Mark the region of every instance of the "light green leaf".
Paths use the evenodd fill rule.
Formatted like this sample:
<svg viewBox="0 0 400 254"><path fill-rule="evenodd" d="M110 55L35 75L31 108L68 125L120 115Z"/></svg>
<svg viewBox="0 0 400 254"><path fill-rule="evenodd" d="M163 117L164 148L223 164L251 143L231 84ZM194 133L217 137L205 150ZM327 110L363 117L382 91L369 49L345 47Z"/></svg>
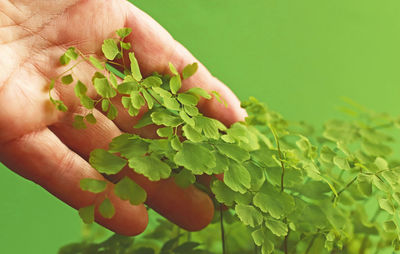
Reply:
<svg viewBox="0 0 400 254"><path fill-rule="evenodd" d="M378 198L379 205L382 209L386 211L390 214L393 215L395 211L394 205L393 205L392 201L384 198L380 198L379 200Z"/></svg>
<svg viewBox="0 0 400 254"><path fill-rule="evenodd" d="M130 65L133 78L137 81L141 81L142 79L142 75L140 71L139 65L134 53L133 52L129 52L129 57L131 64L132 65Z"/></svg>
<svg viewBox="0 0 400 254"><path fill-rule="evenodd" d="M131 93L131 100L133 107L137 108L135 109L139 109L146 104L145 100L142 95L141 95L139 91L134 91L132 92Z"/></svg>
<svg viewBox="0 0 400 254"><path fill-rule="evenodd" d="M183 105L184 110L188 115L193 117L199 115L199 111L197 107L193 106Z"/></svg>
<svg viewBox="0 0 400 254"><path fill-rule="evenodd" d="M191 171L184 169L183 169L173 178L175 179L175 183L182 188L186 188L188 187L196 181L196 177L193 175Z"/></svg>
<svg viewBox="0 0 400 254"><path fill-rule="evenodd" d="M122 170L122 168L126 165L127 161L123 159L115 155L114 155L107 151L102 149L94 149L90 154L89 162L98 172L108 174L115 174Z"/></svg>
<svg viewBox="0 0 400 254"><path fill-rule="evenodd" d="M193 118L195 121L195 127L199 132L201 131L207 138L218 139L219 139L220 133L219 135L219 130L223 130L225 126L224 126L217 120L210 118L202 116L197 116Z"/></svg>
<svg viewBox="0 0 400 254"><path fill-rule="evenodd" d="M281 221L270 218L266 218L265 220L265 224L267 228L271 230L272 233L279 237L282 236L286 236L288 232L288 228L286 224Z"/></svg>
<svg viewBox="0 0 400 254"><path fill-rule="evenodd" d="M134 157L130 158L129 161L129 167L133 169L136 173L142 174L148 178L152 181L159 181L157 180L168 178L171 172L171 169L169 165L161 161L160 159L153 155L148 155L150 156Z"/></svg>
<svg viewBox="0 0 400 254"><path fill-rule="evenodd" d="M94 222L94 209L95 209L94 205L90 205L90 206L80 208L79 211L79 215L84 223L86 224L90 224Z"/></svg>
<svg viewBox="0 0 400 254"><path fill-rule="evenodd" d="M196 106L198 102L198 97L195 96L191 94L184 93L180 93L177 98L182 104L190 106Z"/></svg>
<svg viewBox="0 0 400 254"><path fill-rule="evenodd" d="M98 193L102 192L106 189L107 185L107 182L103 180L100 180L88 178L85 178L80 180L80 186L82 190L87 191L94 193Z"/></svg>
<svg viewBox="0 0 400 254"><path fill-rule="evenodd" d="M110 85L107 79L105 78L95 78L94 81L94 86L98 94L104 98L112 98L116 96L117 94L115 90Z"/></svg>
<svg viewBox="0 0 400 254"><path fill-rule="evenodd" d="M114 120L118 115L118 111L116 107L112 104L110 102L109 112L108 110L107 116L110 120Z"/></svg>
<svg viewBox="0 0 400 254"><path fill-rule="evenodd" d="M124 134L114 138L110 144L109 147L109 152L114 153L119 153L124 157L129 159L136 156L142 156L147 153L149 148L149 144L141 139L139 136L124 133Z"/></svg>
<svg viewBox="0 0 400 254"><path fill-rule="evenodd" d="M171 77L169 84L170 85L170 89L173 94L176 94L180 89L182 84L181 83L181 79L179 75L178 75ZM179 100L179 97L178 98Z"/></svg>
<svg viewBox="0 0 400 254"><path fill-rule="evenodd" d="M117 55L119 54L119 50L116 43L113 39L105 39L102 46L102 51L106 58L110 60L114 60Z"/></svg>
<svg viewBox="0 0 400 254"><path fill-rule="evenodd" d="M109 219L113 217L115 213L115 209L113 203L107 198L106 197L100 205L98 209L101 215L105 218Z"/></svg>
<svg viewBox="0 0 400 254"><path fill-rule="evenodd" d="M135 91L137 91L139 90L139 86L138 82L134 81L126 81L128 82L124 82L117 86L117 89L120 94L130 94Z"/></svg>
<svg viewBox="0 0 400 254"><path fill-rule="evenodd" d="M233 205L236 197L237 192L234 191L221 181L219 180L214 180L211 184L211 189L214 194L217 201L226 205L229 206Z"/></svg>
<svg viewBox="0 0 400 254"><path fill-rule="evenodd" d="M216 166L212 168L206 169L204 171L205 173L210 175L213 174L220 174L228 170L228 158L217 151L215 150L214 149L213 153L216 159Z"/></svg>
<svg viewBox="0 0 400 254"><path fill-rule="evenodd" d="M73 126L75 129L86 129L87 127L84 121L84 116L79 115L75 115L74 117Z"/></svg>
<svg viewBox="0 0 400 254"><path fill-rule="evenodd" d="M211 99L212 97L207 91L202 88L198 87L195 87L191 88L184 93L192 94L194 95L203 97L207 99Z"/></svg>
<svg viewBox="0 0 400 254"><path fill-rule="evenodd" d="M361 147L366 154L369 155L374 156L378 156L385 157L391 154L392 150L390 147L383 144L373 144L366 140L363 140Z"/></svg>
<svg viewBox="0 0 400 254"><path fill-rule="evenodd" d="M195 120L189 116L183 111L180 111L179 114L182 120L189 125L193 127L195 126Z"/></svg>
<svg viewBox="0 0 400 254"><path fill-rule="evenodd" d="M132 205L137 205L141 204L145 202L147 198L147 194L145 190L129 178L128 177L124 177L123 179L118 182L115 186L114 191L115 193L120 199L125 200L129 200Z"/></svg>
<svg viewBox="0 0 400 254"><path fill-rule="evenodd" d="M80 97L80 101L82 105L83 106L88 109L93 109L94 107L94 100L89 97L85 95L84 95Z"/></svg>
<svg viewBox="0 0 400 254"><path fill-rule="evenodd" d="M164 105L167 109L174 110L180 110L180 105L178 101L174 98L170 97L167 97L163 98Z"/></svg>
<svg viewBox="0 0 400 254"><path fill-rule="evenodd" d="M261 246L263 244L264 240L265 239L263 230L261 229L262 228L258 229L252 232L252 234L251 234L255 244L258 246Z"/></svg>
<svg viewBox="0 0 400 254"><path fill-rule="evenodd" d="M333 159L334 164L341 169L346 170L350 170L350 166L346 158L339 156L335 156Z"/></svg>
<svg viewBox="0 0 400 254"><path fill-rule="evenodd" d="M250 205L237 204L235 208L236 213L241 221L244 222L242 223L251 227L255 227L259 225L263 222L263 217L261 213L257 209Z"/></svg>
<svg viewBox="0 0 400 254"><path fill-rule="evenodd" d="M185 66L182 72L182 75L183 79L186 79L190 77L194 74L195 74L198 68L198 64L195 62L196 63L189 64Z"/></svg>
<svg viewBox="0 0 400 254"><path fill-rule="evenodd" d="M126 49L127 50L131 49L131 43L127 42L124 42L120 41L120 45L122 49Z"/></svg>
<svg viewBox="0 0 400 254"><path fill-rule="evenodd" d="M66 85L71 84L73 82L73 78L71 74L67 75L66 75L61 78L62 83Z"/></svg>
<svg viewBox="0 0 400 254"><path fill-rule="evenodd" d="M201 174L208 168L212 168L216 166L216 160L213 153L209 149L202 145L198 143L194 143L190 141L186 141L182 143L183 146L181 150L177 152L174 158L174 162L178 165L182 166L189 170L191 170L193 174Z"/></svg>
<svg viewBox="0 0 400 254"><path fill-rule="evenodd" d="M157 128L157 132L158 136L163 137L171 137L173 134L173 128L171 127L163 127L158 129Z"/></svg>
<svg viewBox="0 0 400 254"><path fill-rule="evenodd" d="M170 62L169 63L169 67L172 73L172 74L176 75L180 75L179 74L177 70L174 65Z"/></svg>
<svg viewBox="0 0 400 254"><path fill-rule="evenodd" d="M152 87L151 89L160 96L165 99L165 98L169 98L173 95L170 92L160 87Z"/></svg>
<svg viewBox="0 0 400 254"><path fill-rule="evenodd" d="M229 159L228 162L228 170L225 172L224 176L224 180L225 184L233 190L239 192L243 194L243 193L247 192L251 185L250 186L251 180L250 175L246 168L245 169L242 165L237 162L233 160Z"/></svg>
<svg viewBox="0 0 400 254"><path fill-rule="evenodd" d="M104 70L105 67L104 66L101 62L101 61L96 58L92 56L89 56L89 60L94 67L100 70Z"/></svg>
<svg viewBox="0 0 400 254"><path fill-rule="evenodd" d="M155 76L150 76L146 78L140 83L145 87L148 88L154 87L158 87L162 84L162 80L159 77Z"/></svg>
<svg viewBox="0 0 400 254"><path fill-rule="evenodd" d="M122 29L118 29L116 32L117 35L122 39L123 39L129 35L132 32L132 28L121 28Z"/></svg>
<svg viewBox="0 0 400 254"><path fill-rule="evenodd" d="M109 108L110 102L108 99L104 99L103 98L102 103L101 107L102 105L102 110L105 112L107 112Z"/></svg>
<svg viewBox="0 0 400 254"><path fill-rule="evenodd" d="M180 141L178 136L174 136L170 141L171 141L171 147L176 151L178 151L182 149L182 147L183 147L181 142Z"/></svg>
<svg viewBox="0 0 400 254"><path fill-rule="evenodd" d="M385 221L383 225L384 230L387 231L394 231L398 228L397 227L394 221L392 220L388 220L390 221Z"/></svg>
<svg viewBox="0 0 400 254"><path fill-rule="evenodd" d="M359 174L357 178L357 187L358 189L362 194L366 196L370 196L372 193L372 185L371 178L368 176L361 174Z"/></svg>
<svg viewBox="0 0 400 254"><path fill-rule="evenodd" d="M85 116L86 121L92 124L96 124L97 121L95 117L92 113L90 113Z"/></svg>
<svg viewBox="0 0 400 254"><path fill-rule="evenodd" d="M78 80L78 81L75 87L74 88L75 95L79 98L86 95L87 89L87 88L82 82Z"/></svg>
<svg viewBox="0 0 400 254"><path fill-rule="evenodd" d="M215 98L216 98L219 103L224 104L225 107L228 107L228 104L227 103L221 96L217 91L211 91L211 94L213 94Z"/></svg>
<svg viewBox="0 0 400 254"><path fill-rule="evenodd" d="M154 123L158 125L163 125L168 126L175 127L183 123L182 119L165 110L161 111L154 112L151 114L151 118Z"/></svg>
<svg viewBox="0 0 400 254"><path fill-rule="evenodd" d="M117 89L118 85L117 77L114 75L115 74L111 72L110 75L109 80L110 78L110 82L113 88Z"/></svg>
<svg viewBox="0 0 400 254"><path fill-rule="evenodd" d="M284 192L281 192L268 183L266 181L260 191L256 193L253 199L254 205L261 209L261 211L269 213L272 217L278 219L283 217L291 212L295 208L295 203L293 197L288 194Z"/></svg>
<svg viewBox="0 0 400 254"><path fill-rule="evenodd" d="M219 143L215 145L220 152L230 158L235 160L239 162L243 162L250 159L250 155L249 152L243 149L236 144L226 143Z"/></svg>
<svg viewBox="0 0 400 254"><path fill-rule="evenodd" d="M194 142L200 142L205 139L204 138L198 131L189 125L187 124L186 124L182 127L183 133L183 135L188 139Z"/></svg>
<svg viewBox="0 0 400 254"><path fill-rule="evenodd" d="M254 163L250 161L244 163L244 166L248 171L250 175L251 179L251 185L250 190L254 191L258 191L264 183L266 179L264 172L264 170L268 170L265 168L260 167Z"/></svg>

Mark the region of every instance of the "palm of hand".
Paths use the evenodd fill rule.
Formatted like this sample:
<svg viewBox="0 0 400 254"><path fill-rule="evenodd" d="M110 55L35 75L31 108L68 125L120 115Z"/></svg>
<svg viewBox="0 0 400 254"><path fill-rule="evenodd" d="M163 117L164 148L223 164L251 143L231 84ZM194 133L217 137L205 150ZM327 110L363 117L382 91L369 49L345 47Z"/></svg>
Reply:
<svg viewBox="0 0 400 254"><path fill-rule="evenodd" d="M60 66L58 58L69 46L76 46L85 55L93 54L100 59L103 40L113 35L115 30L122 27L132 27L135 33L127 38L133 45L144 75L154 71L165 73L168 61L172 61L181 70L185 64L196 61L182 46L174 41L171 36L149 17L124 0L107 1L25 1L20 0L12 4L7 1L0 4L0 65L2 69L0 75L0 161L19 174L39 184L68 204L75 208L86 206L102 198L97 195L79 190L79 180L86 177L104 179L101 175L92 168L87 161L90 151L96 148L106 148L112 138L124 132L132 132L132 126L137 119L130 118L121 105L118 118L111 122L99 110L94 113L99 122L85 130L76 130L72 127L73 113L81 113L83 109L79 105L71 87L57 84L53 96L62 99L69 108L68 114L57 111L49 101L48 92L48 84L50 79L57 76L68 68ZM151 182L139 175L127 171L127 174L145 188L148 193L148 204L174 222L188 229L198 230L208 224L213 214L213 206L208 196L193 187L184 190L180 189L169 180ZM218 90L232 106L228 110L214 102L202 105L202 111L228 124L243 118L243 113L239 109L237 100L230 90L213 78L204 67L200 66L199 73L183 86L188 87L200 84L207 89ZM96 214L96 221L121 234L133 235L143 231L147 223L147 215L144 206L132 206L114 197L110 197L116 207L116 215L111 219L105 219ZM73 75L83 82L89 84L94 69L84 61ZM141 130L142 135L151 135L152 129ZM96 92L89 88L88 95L95 99ZM114 186L110 183L110 191Z"/></svg>

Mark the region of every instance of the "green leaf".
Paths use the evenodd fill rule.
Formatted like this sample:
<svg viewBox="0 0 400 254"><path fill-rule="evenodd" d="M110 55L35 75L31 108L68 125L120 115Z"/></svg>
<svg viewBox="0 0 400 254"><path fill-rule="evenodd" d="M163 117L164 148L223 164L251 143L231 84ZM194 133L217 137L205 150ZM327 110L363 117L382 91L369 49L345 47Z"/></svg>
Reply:
<svg viewBox="0 0 400 254"><path fill-rule="evenodd" d="M228 170L228 158L217 151L215 150L214 149L213 153L216 159L216 166L212 168L206 169L204 171L205 173L210 175L213 174L220 174Z"/></svg>
<svg viewBox="0 0 400 254"><path fill-rule="evenodd" d="M148 90L142 89L140 90L147 104L148 109L152 109L154 105L155 101L153 97L146 91Z"/></svg>
<svg viewBox="0 0 400 254"><path fill-rule="evenodd" d="M197 116L199 115L199 111L197 107L193 106L183 105L184 111L190 116L195 117L193 116Z"/></svg>
<svg viewBox="0 0 400 254"><path fill-rule="evenodd" d="M88 178L85 178L80 180L80 186L82 190L87 191L94 193L98 193L102 192L106 189L107 185L107 182L103 180L100 180Z"/></svg>
<svg viewBox="0 0 400 254"><path fill-rule="evenodd" d="M64 104L64 102L59 100L55 100L54 102L56 106L59 111L66 112L68 111L68 107Z"/></svg>
<svg viewBox="0 0 400 254"><path fill-rule="evenodd" d="M77 59L79 55L76 51L76 48L74 47L70 47L65 53L65 55L69 58L73 60L76 60Z"/></svg>
<svg viewBox="0 0 400 254"><path fill-rule="evenodd" d="M151 114L151 118L154 123L158 125L163 125L168 126L175 127L183 123L182 119L165 110L161 111L154 112Z"/></svg>
<svg viewBox="0 0 400 254"><path fill-rule="evenodd" d="M75 87L74 88L75 95L78 97L82 97L82 96L86 95L87 89L87 88L82 82L78 80L78 81Z"/></svg>
<svg viewBox="0 0 400 254"><path fill-rule="evenodd" d="M110 78L110 82L113 88L117 89L118 85L118 82L116 77L111 71L110 75L109 80Z"/></svg>
<svg viewBox="0 0 400 254"><path fill-rule="evenodd" d="M160 87L152 87L152 90L160 96L165 99L165 98L169 98L173 95L170 92Z"/></svg>
<svg viewBox="0 0 400 254"><path fill-rule="evenodd" d="M134 53L133 52L129 52L129 58L131 63L130 65L133 78L137 81L141 81L142 79L142 75L140 71L139 65Z"/></svg>
<svg viewBox="0 0 400 254"><path fill-rule="evenodd" d="M211 94L213 94L215 98L216 98L219 103L224 104L225 107L228 107L228 104L227 103L221 96L217 91L211 91Z"/></svg>
<svg viewBox="0 0 400 254"><path fill-rule="evenodd" d="M283 217L291 212L295 208L295 203L293 197L288 194L284 192L281 192L268 183L266 181L260 191L256 193L253 199L254 205L261 209L261 211L269 213L272 217L278 219Z"/></svg>
<svg viewBox="0 0 400 254"><path fill-rule="evenodd" d="M160 159L153 155L148 155L150 156L134 157L130 158L129 161L129 167L133 169L136 173L142 174L148 178L152 181L159 181L157 180L168 178L171 172L171 169L169 165L161 161Z"/></svg>
<svg viewBox="0 0 400 254"><path fill-rule="evenodd" d="M62 83L66 85L71 84L73 82L73 78L71 74L67 75L66 75L61 78Z"/></svg>
<svg viewBox="0 0 400 254"><path fill-rule="evenodd" d="M126 49L127 50L131 49L131 43L127 42L124 42L120 41L120 45L122 49Z"/></svg>
<svg viewBox="0 0 400 254"><path fill-rule="evenodd" d="M262 229L258 229L254 231L253 230L252 234L251 234L255 244L258 246L261 246L263 244L264 240L265 236L264 238L264 233Z"/></svg>
<svg viewBox="0 0 400 254"><path fill-rule="evenodd" d="M180 93L177 98L182 104L190 106L196 106L198 102L198 98L195 96L190 94L184 93Z"/></svg>
<svg viewBox="0 0 400 254"><path fill-rule="evenodd" d="M379 200L378 198L379 205L382 209L386 211L390 214L393 215L395 213L395 209L393 204L392 201L384 198L380 198Z"/></svg>
<svg viewBox="0 0 400 254"><path fill-rule="evenodd" d="M145 87L148 88L154 87L158 87L162 84L162 80L159 77L155 76L150 76L146 78L140 83Z"/></svg>
<svg viewBox="0 0 400 254"><path fill-rule="evenodd" d="M112 104L110 102L109 112L108 110L107 116L110 120L114 120L117 116L118 115L118 111L116 107Z"/></svg>
<svg viewBox="0 0 400 254"><path fill-rule="evenodd" d="M97 121L95 117L92 113L89 113L89 114L85 116L86 121L92 124L96 124Z"/></svg>
<svg viewBox="0 0 400 254"><path fill-rule="evenodd" d="M80 208L79 211L79 215L84 223L86 224L90 224L94 222L94 209L95 209L94 205L90 205L90 206Z"/></svg>
<svg viewBox="0 0 400 254"><path fill-rule="evenodd" d="M80 97L80 101L82 105L83 106L88 109L93 109L94 107L94 100L89 97L85 95Z"/></svg>
<svg viewBox="0 0 400 254"><path fill-rule="evenodd" d="M104 98L112 98L116 96L117 94L115 90L110 85L107 79L108 78L95 78L94 81L94 86L98 94Z"/></svg>
<svg viewBox="0 0 400 254"><path fill-rule="evenodd" d="M116 32L117 35L122 39L123 39L129 35L132 32L132 28L121 28L122 29L118 29Z"/></svg>
<svg viewBox="0 0 400 254"><path fill-rule="evenodd" d="M114 60L117 55L119 54L119 50L117 45L115 41L112 39L105 39L102 46L102 51L106 58L110 60Z"/></svg>
<svg viewBox="0 0 400 254"><path fill-rule="evenodd" d="M151 124L153 124L153 119L152 121L151 114L155 111L149 110L141 117L137 124L132 127L137 128L141 128L147 126ZM129 100L130 102L130 98L128 98Z"/></svg>
<svg viewBox="0 0 400 254"><path fill-rule="evenodd" d="M263 222L263 217L261 213L257 209L250 205L237 204L235 208L236 213L241 221L244 222L242 223L251 227L255 227L259 225Z"/></svg>
<svg viewBox="0 0 400 254"><path fill-rule="evenodd" d="M176 174L174 178L177 185L182 188L186 188L188 187L196 181L196 177L193 175L191 171L184 169L183 169L177 174Z"/></svg>
<svg viewBox="0 0 400 254"><path fill-rule="evenodd" d="M335 156L333 159L334 164L341 169L346 170L350 170L350 166L346 158L338 156Z"/></svg>
<svg viewBox="0 0 400 254"><path fill-rule="evenodd" d="M101 61L96 58L92 56L89 56L89 60L94 67L100 70L104 70L105 67L104 66L101 62Z"/></svg>
<svg viewBox="0 0 400 254"><path fill-rule="evenodd" d="M136 156L141 156L147 153L149 148L149 144L141 139L140 137L135 135L129 134L123 134L114 138L112 141L109 146L110 147L109 152L114 153L119 153L124 157L129 159Z"/></svg>
<svg viewBox="0 0 400 254"><path fill-rule="evenodd" d="M183 146L181 150L177 152L174 158L174 162L178 165L182 166L189 170L191 170L193 174L201 174L208 168L212 168L216 166L216 161L213 153L208 149L204 146L198 143L194 143L190 141L186 141L182 143Z"/></svg>
<svg viewBox="0 0 400 254"><path fill-rule="evenodd" d="M135 109L139 109L146 104L145 100L142 95L141 95L139 91L134 91L132 92L131 93L131 100L133 107L137 108Z"/></svg>
<svg viewBox="0 0 400 254"><path fill-rule="evenodd" d="M71 60L68 56L67 57L64 53L59 59L60 64L63 65L67 65L70 61Z"/></svg>
<svg viewBox="0 0 400 254"><path fill-rule="evenodd" d="M361 147L363 150L367 155L376 156L385 157L391 154L392 150L390 147L382 144L373 144L366 140L363 140Z"/></svg>
<svg viewBox="0 0 400 254"><path fill-rule="evenodd" d="M212 97L207 91L202 88L198 87L195 87L191 88L184 93L192 94L194 95L203 97L207 99L211 99Z"/></svg>
<svg viewBox="0 0 400 254"><path fill-rule="evenodd" d="M244 163L244 166L248 171L250 175L251 179L251 185L250 190L254 191L258 191L264 183L266 179L264 172L266 169L258 166L254 163L250 161Z"/></svg>
<svg viewBox="0 0 400 254"><path fill-rule="evenodd" d="M167 109L172 110L180 110L180 105L178 101L174 98L170 97L167 97L163 98L164 105Z"/></svg>
<svg viewBox="0 0 400 254"><path fill-rule="evenodd" d="M228 161L229 161L228 165L229 169L225 172L224 176L224 180L225 184L231 188L233 190L242 193L242 194L248 191L248 189L252 186L250 185L251 181L250 174L244 166L233 160L229 159Z"/></svg>
<svg viewBox="0 0 400 254"><path fill-rule="evenodd" d="M193 118L195 121L195 127L197 130L202 132L207 138L218 139L220 138L219 130L224 130L225 126L217 120L210 118L202 116L197 116Z"/></svg>
<svg viewBox="0 0 400 254"><path fill-rule="evenodd" d="M83 129L87 128L87 127L84 121L84 116L79 115L75 115L74 118L73 127L76 129Z"/></svg>
<svg viewBox="0 0 400 254"><path fill-rule="evenodd" d="M94 149L90 154L89 162L98 172L108 174L115 174L121 171L124 166L125 166L127 162L123 159L115 155L114 155L107 151L102 149Z"/></svg>
<svg viewBox="0 0 400 254"><path fill-rule="evenodd" d="M173 249L173 253L178 254L189 254L191 253L196 254L196 253L200 254L202 253L201 251L197 252L197 249L194 249L197 247L202 244L200 244L200 243L188 241L189 242L185 242L177 247Z"/></svg>
<svg viewBox="0 0 400 254"><path fill-rule="evenodd" d="M102 110L105 112L107 112L109 108L110 104L110 100L106 99L103 99L102 102L101 107L102 105Z"/></svg>
<svg viewBox="0 0 400 254"><path fill-rule="evenodd" d="M243 162L250 159L250 155L249 152L243 149L236 144L226 143L218 143L220 144L216 144L217 149L223 154L230 158L235 160L239 162Z"/></svg>
<svg viewBox="0 0 400 254"><path fill-rule="evenodd" d="M171 127L163 127L158 129L157 128L157 132L158 136L163 137L167 137L167 138L172 136L173 134L173 128Z"/></svg>
<svg viewBox="0 0 400 254"><path fill-rule="evenodd" d="M359 174L357 180L357 187L360 192L364 195L366 196L370 196L372 193L372 183L370 177L366 176L362 174Z"/></svg>
<svg viewBox="0 0 400 254"><path fill-rule="evenodd" d="M385 221L383 225L384 230L387 231L394 231L398 228L397 227L394 221L390 220L389 221Z"/></svg>
<svg viewBox="0 0 400 254"><path fill-rule="evenodd" d="M182 128L184 136L191 141L196 142L200 142L205 139L204 138L201 134L200 132L199 132L195 129L189 125L187 124L185 124Z"/></svg>
<svg viewBox="0 0 400 254"><path fill-rule="evenodd" d="M272 233L279 237L282 236L286 236L288 232L288 228L286 224L281 221L270 218L266 218L265 220L265 224L267 228L271 230Z"/></svg>
<svg viewBox="0 0 400 254"><path fill-rule="evenodd" d="M118 182L115 186L114 191L115 193L120 199L125 200L129 200L132 205L137 205L141 204L145 202L147 198L147 194L145 190L129 178L128 177L124 177L123 179Z"/></svg>
<svg viewBox="0 0 400 254"><path fill-rule="evenodd" d="M182 149L182 147L183 147L181 142L180 141L178 136L174 136L173 138L172 136L171 143L171 147L176 151L178 151Z"/></svg>
<svg viewBox="0 0 400 254"><path fill-rule="evenodd" d="M170 83L170 89L173 94L176 94L180 89L182 84L181 83L181 79L179 75L175 75L177 76L173 76L170 80L169 85ZM179 97L178 98L179 100Z"/></svg>
<svg viewBox="0 0 400 254"><path fill-rule="evenodd" d="M183 79L186 79L190 77L194 74L195 74L198 68L198 64L196 62L191 64L186 65L182 72L182 75Z"/></svg>
<svg viewBox="0 0 400 254"><path fill-rule="evenodd" d="M179 114L182 120L187 124L193 127L195 126L195 120L189 116L183 111L180 111Z"/></svg>
<svg viewBox="0 0 400 254"><path fill-rule="evenodd" d="M174 65L170 62L169 63L169 67L173 75L179 75L178 71L177 70Z"/></svg>
<svg viewBox="0 0 400 254"><path fill-rule="evenodd" d="M105 218L109 219L113 217L115 213L115 209L114 206L111 201L107 198L105 198L103 202L100 205L98 209L101 215Z"/></svg>
<svg viewBox="0 0 400 254"><path fill-rule="evenodd" d="M236 198L236 196L237 192L234 191L221 181L219 180L214 180L211 184L211 189L214 194L217 201L226 205L229 206L233 205Z"/></svg>
<svg viewBox="0 0 400 254"><path fill-rule="evenodd" d="M135 91L137 91L139 90L139 86L138 82L134 81L126 81L128 82L124 82L117 86L117 89L120 94L130 94Z"/></svg>

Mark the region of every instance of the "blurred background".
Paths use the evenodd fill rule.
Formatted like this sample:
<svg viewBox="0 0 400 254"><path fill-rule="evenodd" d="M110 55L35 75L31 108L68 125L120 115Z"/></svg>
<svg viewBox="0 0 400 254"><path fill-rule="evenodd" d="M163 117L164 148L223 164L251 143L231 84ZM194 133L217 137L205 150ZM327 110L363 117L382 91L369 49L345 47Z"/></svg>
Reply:
<svg viewBox="0 0 400 254"><path fill-rule="evenodd" d="M290 120L303 120L319 127L326 120L344 116L338 109L343 104L341 97L346 96L374 110L399 115L400 75L400 2L396 0L377 1L373 0L305 0L299 1L275 0L134 0L133 3L146 12L162 25L179 41L184 45L217 77L224 82L243 100L253 95ZM0 253L54 254L62 244L80 240L81 226L79 217L76 211L59 201L37 186L19 177L0 164Z"/></svg>

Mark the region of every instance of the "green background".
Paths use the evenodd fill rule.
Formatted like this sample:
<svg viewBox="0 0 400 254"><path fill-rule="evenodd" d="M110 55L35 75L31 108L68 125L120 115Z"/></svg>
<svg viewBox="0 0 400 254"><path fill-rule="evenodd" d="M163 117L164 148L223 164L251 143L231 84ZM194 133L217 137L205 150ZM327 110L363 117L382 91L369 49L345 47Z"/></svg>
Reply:
<svg viewBox="0 0 400 254"><path fill-rule="evenodd" d="M255 96L289 119L304 120L319 125L328 119L342 116L336 109L342 104L340 96L347 96L376 111L383 111L399 115L398 99L400 94L400 18L400 2L396 0L377 1L373 0L299 0L295 1L279 0L135 0L134 3L153 17L167 29L174 37L184 45L217 77L227 84L242 100L250 96ZM60 246L80 239L80 222L76 211L65 205L37 186L21 178L0 164L0 188L1 192L0 227L0 253L22 253L39 254L56 253Z"/></svg>

